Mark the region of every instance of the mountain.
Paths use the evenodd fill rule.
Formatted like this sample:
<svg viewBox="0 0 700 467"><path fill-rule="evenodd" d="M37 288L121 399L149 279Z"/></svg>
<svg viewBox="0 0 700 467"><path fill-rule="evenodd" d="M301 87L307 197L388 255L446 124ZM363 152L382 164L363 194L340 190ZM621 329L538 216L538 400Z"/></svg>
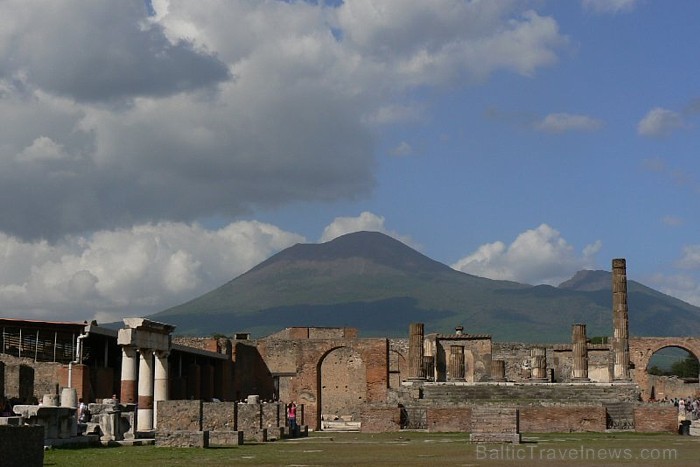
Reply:
<svg viewBox="0 0 700 467"><path fill-rule="evenodd" d="M476 334L489 333L496 341L570 342L571 323L586 323L588 336L607 336L611 334L612 320L611 272L603 271L582 271L557 287L492 280L459 272L416 251L389 236L375 232L358 232L342 236L324 244L297 244L276 254L237 278L199 297L151 316L155 320L176 324L178 334L205 335L216 333L251 332L257 338L289 326L347 326L359 328L361 336L405 336L410 322L425 322L427 332L451 333L456 325L463 325L466 332ZM691 335L700 333L700 309L629 280L630 335Z"/></svg>

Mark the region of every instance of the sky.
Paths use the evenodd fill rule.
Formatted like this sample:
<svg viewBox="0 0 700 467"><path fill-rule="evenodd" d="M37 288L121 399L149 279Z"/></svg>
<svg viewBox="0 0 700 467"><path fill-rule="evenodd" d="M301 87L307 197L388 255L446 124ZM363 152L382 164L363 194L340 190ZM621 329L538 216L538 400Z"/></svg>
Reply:
<svg viewBox="0 0 700 467"><path fill-rule="evenodd" d="M189 0L6 0L0 1L0 316L48 320L110 322L126 316L145 316L189 300L238 276L275 253L294 244L324 242L356 230L384 231L432 258L469 274L528 283L557 285L582 269L610 269L612 258L626 257L628 277L700 307L700 69L698 25L700 2L689 0L500 0L347 0L343 1Z"/></svg>

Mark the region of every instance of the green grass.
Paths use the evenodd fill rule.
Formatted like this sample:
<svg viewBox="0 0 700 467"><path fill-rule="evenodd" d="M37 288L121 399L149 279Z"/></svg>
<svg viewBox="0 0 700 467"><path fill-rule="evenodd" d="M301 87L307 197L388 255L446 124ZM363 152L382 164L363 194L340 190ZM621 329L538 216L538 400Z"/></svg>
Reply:
<svg viewBox="0 0 700 467"><path fill-rule="evenodd" d="M300 466L369 465L421 466L426 465L565 465L700 465L700 438L668 434L602 433L523 434L523 445L497 444L475 445L469 443L469 435L464 433L441 433L407 432L374 434L321 432L312 434L308 438L234 447L201 449L185 448L165 448L149 446L72 449L55 449L45 452L44 466L88 466L93 467L126 466L132 467L141 466L292 465Z"/></svg>

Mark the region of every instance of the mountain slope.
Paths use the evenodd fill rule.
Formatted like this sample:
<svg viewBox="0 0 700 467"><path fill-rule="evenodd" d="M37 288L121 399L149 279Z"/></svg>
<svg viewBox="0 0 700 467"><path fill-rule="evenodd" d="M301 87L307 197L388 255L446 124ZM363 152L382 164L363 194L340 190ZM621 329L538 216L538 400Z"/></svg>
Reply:
<svg viewBox="0 0 700 467"><path fill-rule="evenodd" d="M298 244L271 257L249 271L222 286L191 301L156 314L151 318L178 325L177 332L202 335L248 331L260 336L287 326L351 326L359 328L362 336L404 336L411 321L425 322L427 332L451 332L455 325L462 324L469 333L490 333L498 341L517 340L536 342L569 342L571 324L578 322L588 323L588 336L611 334L611 279L609 271L582 271L558 287L525 285L513 282L491 280L456 271L423 255L392 238L378 232L356 232L323 244ZM629 281L631 335L682 335L700 332L700 309L631 281Z"/></svg>

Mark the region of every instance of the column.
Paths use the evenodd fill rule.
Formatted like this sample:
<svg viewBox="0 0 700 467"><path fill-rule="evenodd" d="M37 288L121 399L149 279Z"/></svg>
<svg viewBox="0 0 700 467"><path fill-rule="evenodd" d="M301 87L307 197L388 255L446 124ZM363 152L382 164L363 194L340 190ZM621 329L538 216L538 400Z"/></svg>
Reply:
<svg viewBox="0 0 700 467"><path fill-rule="evenodd" d="M626 381L630 379L628 374L629 362L629 345L628 314L626 264L626 259L618 258L612 261L613 272L612 277L613 305L613 330L612 347L614 358L613 380L617 380Z"/></svg>
<svg viewBox="0 0 700 467"><path fill-rule="evenodd" d="M542 347L535 347L531 349L531 379L537 381L543 382L547 381L546 358L546 348Z"/></svg>
<svg viewBox="0 0 700 467"><path fill-rule="evenodd" d="M505 360L491 360L491 381L501 382L506 381L505 372Z"/></svg>
<svg viewBox="0 0 700 467"><path fill-rule="evenodd" d="M120 390L120 400L121 404L132 404L136 403L137 385L137 357L135 348L127 346L122 346L122 353L121 379Z"/></svg>
<svg viewBox="0 0 700 467"><path fill-rule="evenodd" d="M153 430L153 390L154 386L153 371L153 351L150 349L139 349L140 354L139 367L138 394L137 431L149 431Z"/></svg>
<svg viewBox="0 0 700 467"><path fill-rule="evenodd" d="M423 366L424 346L424 323L411 323L409 326L409 369L408 380L425 380L425 371Z"/></svg>
<svg viewBox="0 0 700 467"><path fill-rule="evenodd" d="M435 379L435 356L423 356L423 369L426 379L433 380Z"/></svg>
<svg viewBox="0 0 700 467"><path fill-rule="evenodd" d="M574 324L572 327L572 352L573 356L572 377L572 381L579 382L588 382L588 364L587 347L586 328L586 324Z"/></svg>
<svg viewBox="0 0 700 467"><path fill-rule="evenodd" d="M169 379L168 378L168 352L159 351L155 353L156 360L155 361L154 396L153 395L154 403L154 411L153 428L157 428L157 405L159 401L164 401L169 399L168 388Z"/></svg>
<svg viewBox="0 0 700 467"><path fill-rule="evenodd" d="M465 381L465 367L464 346L458 345L450 345L450 353L449 372L450 380L457 381Z"/></svg>

